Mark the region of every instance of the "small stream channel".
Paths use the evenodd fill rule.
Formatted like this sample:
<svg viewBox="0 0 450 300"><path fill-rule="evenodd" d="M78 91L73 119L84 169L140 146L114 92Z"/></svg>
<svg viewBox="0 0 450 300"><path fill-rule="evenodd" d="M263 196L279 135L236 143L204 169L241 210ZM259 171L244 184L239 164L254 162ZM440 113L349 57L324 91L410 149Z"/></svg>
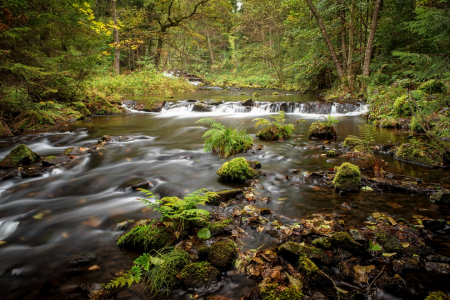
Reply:
<svg viewBox="0 0 450 300"><path fill-rule="evenodd" d="M351 111L331 105L327 110L311 112L310 105L318 99L313 95L296 95L262 96L257 99L262 105L249 111L236 108L238 102L249 98L248 95L209 92L176 95L161 113L134 113L111 116L92 116L92 122L78 121L72 124L77 130L57 133L29 133L0 140L0 160L19 144L23 143L42 156L58 155L69 146L85 147L94 144L103 135L131 137L129 141L106 144L98 153L83 155L41 177L0 181L0 240L7 242L0 246L0 277L1 299L85 299L76 286L85 283L106 283L121 269L129 267L139 254L121 250L115 244L115 239L121 232L116 229L116 224L125 220L157 217L154 213L147 211L136 199L143 195L130 189L118 189L121 184L133 178L141 178L153 184L152 192L160 196L182 196L201 188L214 189L233 188L239 185L221 182L215 172L227 160L202 151L203 135L208 128L194 123L202 117L212 117L226 125L243 128L254 137L258 131L252 119L267 116L283 108L281 102L294 102L286 115L288 123L303 118L308 122L297 125L293 139L280 143L255 139L255 145L264 145L265 155L238 154L248 160L258 160L269 176L258 178L255 194L267 197L269 190L274 201L254 204L283 214L282 222L288 224L303 218L310 218L315 214L337 214L348 224L361 224L375 211L409 219L418 214L432 218L447 218L448 213L431 204L428 197L397 193L357 193L341 196L332 189L304 183L290 171L296 169L309 172L330 169L346 160L317 157L330 149L340 150L345 136L358 134L358 125L366 124L366 117L360 115L363 107ZM405 278L407 286L396 294L380 293L369 299L423 299L429 290L448 290L448 277L412 274ZM387 171L436 182L450 174L447 169L433 169L398 161L390 156L382 156L388 162ZM310 124L329 112L341 121L335 125L338 135L335 143L325 145L321 140L310 141L306 135ZM249 291L255 283L244 275L231 271L223 276L224 287L216 294L238 300ZM67 262L71 256L85 251L94 252L98 257L92 262L101 268L94 271L68 267ZM275 239L267 234L259 234L247 227L247 236L241 244L246 250L275 244ZM211 98L225 100L224 104L209 112L192 112L188 100L201 100ZM403 142L407 132L378 128L377 140L395 143ZM120 290L116 299L151 299L141 287ZM447 236L441 236L435 240L437 254L450 255L450 244ZM165 299L190 299L191 293L178 289ZM356 205L357 209L347 210L341 205L345 203Z"/></svg>

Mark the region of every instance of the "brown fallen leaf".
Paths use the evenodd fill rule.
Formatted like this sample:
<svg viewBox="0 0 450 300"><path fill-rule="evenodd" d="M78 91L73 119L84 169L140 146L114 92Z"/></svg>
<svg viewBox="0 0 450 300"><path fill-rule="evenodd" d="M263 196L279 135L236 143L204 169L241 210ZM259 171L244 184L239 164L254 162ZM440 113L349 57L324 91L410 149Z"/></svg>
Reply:
<svg viewBox="0 0 450 300"><path fill-rule="evenodd" d="M94 265L88 268L90 269L87 270L92 271L98 270L101 268L97 265Z"/></svg>

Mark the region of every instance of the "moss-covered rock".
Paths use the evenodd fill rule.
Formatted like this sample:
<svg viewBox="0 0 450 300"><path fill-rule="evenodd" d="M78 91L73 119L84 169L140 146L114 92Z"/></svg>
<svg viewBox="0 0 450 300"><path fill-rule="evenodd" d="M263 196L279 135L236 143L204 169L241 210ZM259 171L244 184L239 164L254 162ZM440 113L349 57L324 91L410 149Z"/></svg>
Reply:
<svg viewBox="0 0 450 300"><path fill-rule="evenodd" d="M220 177L227 181L241 182L251 178L257 177L258 173L252 168L251 168L249 163L243 158L236 158L228 162L225 162L222 166L217 172Z"/></svg>
<svg viewBox="0 0 450 300"><path fill-rule="evenodd" d="M345 162L339 167L335 167L336 174L333 180L333 184L335 189L343 191L354 191L358 190L361 183L361 176L359 168L351 163Z"/></svg>
<svg viewBox="0 0 450 300"><path fill-rule="evenodd" d="M91 113L84 103L80 101L76 102L73 102L71 106L69 106L69 108L80 113L80 114L85 116L89 116L93 115Z"/></svg>
<svg viewBox="0 0 450 300"><path fill-rule="evenodd" d="M203 247L199 249L199 254L201 258L205 258L212 266L217 268L220 270L228 270L232 266L237 254L235 243L231 240L225 239L226 240L221 240L215 243L210 247Z"/></svg>
<svg viewBox="0 0 450 300"><path fill-rule="evenodd" d="M309 281L315 281L318 279L319 275L318 273L319 269L315 263L305 256L300 256L298 262L298 267L301 274Z"/></svg>
<svg viewBox="0 0 450 300"><path fill-rule="evenodd" d="M40 156L34 152L24 144L20 144L11 151L0 163L0 168L9 168L18 167L24 165L28 165L40 159Z"/></svg>
<svg viewBox="0 0 450 300"><path fill-rule="evenodd" d="M325 237L321 237L321 238L316 239L313 241L313 245L316 247L322 248L323 249L327 249L327 250L332 248L332 240L329 238Z"/></svg>
<svg viewBox="0 0 450 300"><path fill-rule="evenodd" d="M362 245L356 242L348 233L344 232L337 232L332 235L331 240L333 247L342 249L347 251L353 254L360 255L364 255L368 254L368 250Z"/></svg>
<svg viewBox="0 0 450 300"><path fill-rule="evenodd" d="M314 137L324 139L334 139L338 136L334 127L323 122L318 121L311 124L311 125L308 132L308 136L309 138Z"/></svg>
<svg viewBox="0 0 450 300"><path fill-rule="evenodd" d="M441 291L437 291L439 292L432 292L424 299L427 300L450 300L450 297L449 297Z"/></svg>
<svg viewBox="0 0 450 300"><path fill-rule="evenodd" d="M144 251L148 252L151 250L158 250L168 245L172 242L172 236L167 230L165 226L158 227L156 221L146 220L140 220L128 231L120 235L117 239L117 245L127 249L132 250Z"/></svg>
<svg viewBox="0 0 450 300"><path fill-rule="evenodd" d="M355 136L351 135L344 140L343 147L353 148L356 150L360 149L360 148L368 146L368 143Z"/></svg>
<svg viewBox="0 0 450 300"><path fill-rule="evenodd" d="M262 166L260 162L255 160L256 161L248 161L248 162L253 169L261 169Z"/></svg>
<svg viewBox="0 0 450 300"><path fill-rule="evenodd" d="M149 99L145 99L141 100L135 105L134 109L147 112L160 112L164 107L166 103L166 101L158 98L151 98Z"/></svg>
<svg viewBox="0 0 450 300"><path fill-rule="evenodd" d="M396 158L402 160L406 161L420 164L435 167L440 167L444 166L442 160L441 156L439 154L435 149L428 147L424 145L414 145L409 143L405 143L400 146L395 155Z"/></svg>
<svg viewBox="0 0 450 300"><path fill-rule="evenodd" d="M329 157L336 157L338 156L336 152L333 150L329 150L328 152L327 150L326 156Z"/></svg>
<svg viewBox="0 0 450 300"><path fill-rule="evenodd" d="M305 256L311 260L317 263L324 264L329 264L332 262L332 258L327 255L322 249L313 247L304 246L300 244L291 241L283 244L279 247L279 253L285 257L292 259L294 257Z"/></svg>
<svg viewBox="0 0 450 300"><path fill-rule="evenodd" d="M185 287L189 289L200 290L207 290L209 286L214 284L218 281L218 277L221 272L212 266L207 262L197 262L195 263L190 263L184 267L181 273L181 278L183 283Z"/></svg>
<svg viewBox="0 0 450 300"><path fill-rule="evenodd" d="M50 166L63 164L69 161L69 157L65 156L49 156L42 160L42 166L46 167Z"/></svg>
<svg viewBox="0 0 450 300"><path fill-rule="evenodd" d="M398 120L390 118L386 118L388 119L383 119L380 126L384 128L395 128L400 127Z"/></svg>
<svg viewBox="0 0 450 300"><path fill-rule="evenodd" d="M239 189L235 189L231 190L227 190L215 192L208 192L204 195L207 197L207 203L214 205L220 205L221 202L227 202L234 199L239 196L241 195L243 196L244 195L243 190Z"/></svg>
<svg viewBox="0 0 450 300"><path fill-rule="evenodd" d="M260 284L260 298L263 300L299 300L303 298L303 295L300 288L292 285L286 288L280 289L278 283L269 283L265 284Z"/></svg>
<svg viewBox="0 0 450 300"><path fill-rule="evenodd" d="M403 239L402 241L392 234L392 233L384 231L378 231L375 235L376 240L383 248L383 252L388 253L396 253L400 257L412 257L415 255L425 255L431 253L432 250L422 242L420 238L414 232L407 241L407 246L402 245ZM407 232L403 232L402 235L406 235L410 233Z"/></svg>
<svg viewBox="0 0 450 300"><path fill-rule="evenodd" d="M86 152L86 150L85 148L75 147L70 147L66 149L65 149L62 155L64 156L79 155L80 155Z"/></svg>
<svg viewBox="0 0 450 300"><path fill-rule="evenodd" d="M272 125L260 131L256 134L257 137L263 140L286 140L291 138L292 136L292 129L289 133L284 127L280 127L275 125ZM290 125L285 125L288 126Z"/></svg>
<svg viewBox="0 0 450 300"><path fill-rule="evenodd" d="M219 235L224 234L227 228L229 228L230 224L232 223L232 219L230 218L228 219L223 220L219 221L211 222L206 221L199 224L199 227L207 227L210 231L212 236L215 236Z"/></svg>

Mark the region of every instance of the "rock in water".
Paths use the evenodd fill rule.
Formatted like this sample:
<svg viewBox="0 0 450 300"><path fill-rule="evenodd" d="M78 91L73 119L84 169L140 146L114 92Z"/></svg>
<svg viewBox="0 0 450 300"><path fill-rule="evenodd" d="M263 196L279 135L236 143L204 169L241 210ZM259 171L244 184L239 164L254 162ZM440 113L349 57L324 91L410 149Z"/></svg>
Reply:
<svg viewBox="0 0 450 300"><path fill-rule="evenodd" d="M212 266L207 262L197 262L195 263L190 263L184 267L181 273L181 278L184 285L187 289L191 289L202 292L209 291L216 289L220 284L218 281L218 277L221 272Z"/></svg>
<svg viewBox="0 0 450 300"><path fill-rule="evenodd" d="M334 127L323 122L318 122L311 123L311 125L308 132L308 136L309 138L314 137L324 139L333 139L333 140L338 136Z"/></svg>
<svg viewBox="0 0 450 300"><path fill-rule="evenodd" d="M241 182L254 177L258 176L257 171L250 167L250 165L245 158L236 158L228 162L225 162L222 166L217 172L220 177L227 181Z"/></svg>
<svg viewBox="0 0 450 300"><path fill-rule="evenodd" d="M34 152L24 144L21 144L12 150L0 163L0 168L9 168L18 167L24 165L28 165L40 159L40 156Z"/></svg>
<svg viewBox="0 0 450 300"><path fill-rule="evenodd" d="M245 100L241 102L242 106L252 107L254 104L254 103L253 99L247 99L249 100Z"/></svg>
<svg viewBox="0 0 450 300"><path fill-rule="evenodd" d="M333 183L336 190L345 191L357 191L361 183L361 176L359 168L351 163L345 162L339 167L335 167L336 174L333 180Z"/></svg>

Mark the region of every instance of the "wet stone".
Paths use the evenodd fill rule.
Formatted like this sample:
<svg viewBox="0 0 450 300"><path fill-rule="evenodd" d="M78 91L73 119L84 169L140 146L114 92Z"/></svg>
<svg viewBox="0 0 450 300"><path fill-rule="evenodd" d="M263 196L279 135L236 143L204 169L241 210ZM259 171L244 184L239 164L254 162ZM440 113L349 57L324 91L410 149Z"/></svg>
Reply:
<svg viewBox="0 0 450 300"><path fill-rule="evenodd" d="M426 230L437 231L442 230L444 229L446 225L446 221L442 219L437 219L439 220L423 220L422 222Z"/></svg>
<svg viewBox="0 0 450 300"><path fill-rule="evenodd" d="M0 180L4 180L9 179L16 178L20 177L20 173L19 172L20 168L15 167L17 168L12 168L4 170L0 170Z"/></svg>
<svg viewBox="0 0 450 300"><path fill-rule="evenodd" d="M434 272L440 274L449 274L450 272L450 265L446 263L430 262L426 262L425 265L425 269L429 272Z"/></svg>
<svg viewBox="0 0 450 300"><path fill-rule="evenodd" d="M80 155L84 153L87 150L79 147L70 147L65 150L64 151L62 155L67 156L76 155Z"/></svg>
<svg viewBox="0 0 450 300"><path fill-rule="evenodd" d="M254 105L254 103L253 99L247 99L249 100L245 100L241 102L242 106L248 106L250 107Z"/></svg>
<svg viewBox="0 0 450 300"><path fill-rule="evenodd" d="M22 178L29 178L40 177L44 175L46 173L47 169L25 169L21 171L20 174Z"/></svg>
<svg viewBox="0 0 450 300"><path fill-rule="evenodd" d="M142 178L133 178L123 182L119 187L119 190L126 191L127 191L130 189L136 190L141 189L148 189L152 187L151 183Z"/></svg>
<svg viewBox="0 0 450 300"><path fill-rule="evenodd" d="M376 286L384 289L391 288L397 288L397 287L405 285L405 281L404 280L400 275L396 274L392 277L391 277L384 273L384 274L379 277L381 278L378 278L375 284L376 284Z"/></svg>
<svg viewBox="0 0 450 300"><path fill-rule="evenodd" d="M48 156L50 157L46 157L43 161L42 159L42 166L47 167L49 166L58 165L68 162L71 159L67 156Z"/></svg>
<svg viewBox="0 0 450 300"><path fill-rule="evenodd" d="M68 263L71 267L75 267L82 266L86 265L92 262L96 259L96 255L94 253L88 252L84 252L79 254L74 255L69 259Z"/></svg>

